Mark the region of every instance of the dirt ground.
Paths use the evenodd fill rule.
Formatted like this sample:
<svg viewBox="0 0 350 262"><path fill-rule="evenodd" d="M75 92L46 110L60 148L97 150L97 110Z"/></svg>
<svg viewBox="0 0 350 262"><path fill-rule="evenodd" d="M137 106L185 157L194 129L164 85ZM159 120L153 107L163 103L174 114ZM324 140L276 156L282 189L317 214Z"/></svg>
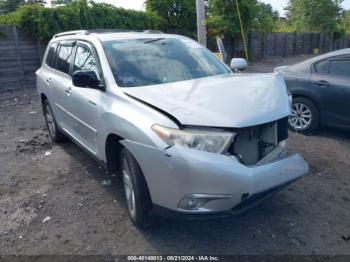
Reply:
<svg viewBox="0 0 350 262"><path fill-rule="evenodd" d="M267 255L290 254L350 254L350 132L323 128L315 135L309 136L290 134L289 146L291 151L301 153L309 163L311 169L309 174L279 193L275 197L256 208L244 216L218 220L186 222L161 219L155 227L142 232L133 226L128 217L121 184L119 178L107 176L102 168L74 144L69 142L58 145L52 144L49 139L36 90L31 88L14 91L2 90L0 94L0 254L44 255L101 254L107 255L154 254L210 254L214 255L235 254L263 254ZM306 57L299 57L287 60L277 59L252 65L248 71L265 72L272 71L274 66L292 63Z"/></svg>

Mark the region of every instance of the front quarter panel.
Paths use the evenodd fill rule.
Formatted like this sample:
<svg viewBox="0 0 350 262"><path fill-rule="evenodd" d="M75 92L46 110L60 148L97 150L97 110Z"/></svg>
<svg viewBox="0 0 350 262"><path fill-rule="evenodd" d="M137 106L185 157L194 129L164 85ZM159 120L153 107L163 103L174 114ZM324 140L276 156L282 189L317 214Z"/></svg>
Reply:
<svg viewBox="0 0 350 262"><path fill-rule="evenodd" d="M164 125L170 127L177 128L178 126L172 121L164 115L156 110L130 97L121 92L117 92L120 90L116 85L115 88L116 93L111 93L106 96L105 106L98 125L98 154L102 160L106 160L105 149L105 144L107 139L110 134L116 134L124 140L129 140L137 143L163 149L169 146L155 134L151 128L155 124Z"/></svg>

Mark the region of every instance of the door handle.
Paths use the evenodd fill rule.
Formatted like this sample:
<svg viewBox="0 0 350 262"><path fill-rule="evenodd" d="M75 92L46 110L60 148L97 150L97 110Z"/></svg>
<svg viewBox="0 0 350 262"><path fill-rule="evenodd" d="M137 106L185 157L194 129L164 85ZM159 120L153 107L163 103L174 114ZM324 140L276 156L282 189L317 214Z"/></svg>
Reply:
<svg viewBox="0 0 350 262"><path fill-rule="evenodd" d="M69 97L72 93L72 91L71 87L67 88L65 91L67 94Z"/></svg>
<svg viewBox="0 0 350 262"><path fill-rule="evenodd" d="M321 80L316 82L315 83L315 84L321 86L321 87L325 87L329 86L329 83L327 81Z"/></svg>
<svg viewBox="0 0 350 262"><path fill-rule="evenodd" d="M51 83L51 79L52 81L51 77L47 78L46 81L47 83Z"/></svg>
<svg viewBox="0 0 350 262"><path fill-rule="evenodd" d="M98 105L96 103L91 100L89 100L89 103L95 106Z"/></svg>

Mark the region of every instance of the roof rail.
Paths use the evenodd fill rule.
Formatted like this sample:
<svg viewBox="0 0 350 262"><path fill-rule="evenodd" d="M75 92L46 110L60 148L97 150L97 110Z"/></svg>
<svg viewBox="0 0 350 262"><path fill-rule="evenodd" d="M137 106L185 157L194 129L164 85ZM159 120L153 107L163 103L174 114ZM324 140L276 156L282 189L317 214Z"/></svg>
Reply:
<svg viewBox="0 0 350 262"><path fill-rule="evenodd" d="M163 32L158 30L145 30L142 32L146 33L159 34L163 34Z"/></svg>
<svg viewBox="0 0 350 262"><path fill-rule="evenodd" d="M85 30L89 33L118 33L129 32L133 32L138 33L136 32L153 33L163 33L163 32L156 30L138 30L120 29L93 29L89 30Z"/></svg>
<svg viewBox="0 0 350 262"><path fill-rule="evenodd" d="M90 33L86 30L77 30L75 31L69 31L56 34L55 34L53 38L61 37L62 36L77 35L87 35Z"/></svg>
<svg viewBox="0 0 350 262"><path fill-rule="evenodd" d="M146 30L142 31L123 29L92 29L88 30L81 30L69 31L56 34L53 38L72 35L88 35L92 33L113 33L132 32L140 32L158 34L162 34L163 32L156 30Z"/></svg>
<svg viewBox="0 0 350 262"><path fill-rule="evenodd" d="M92 29L88 30L85 30L89 33L112 33L129 32L135 32L134 30L124 29Z"/></svg>

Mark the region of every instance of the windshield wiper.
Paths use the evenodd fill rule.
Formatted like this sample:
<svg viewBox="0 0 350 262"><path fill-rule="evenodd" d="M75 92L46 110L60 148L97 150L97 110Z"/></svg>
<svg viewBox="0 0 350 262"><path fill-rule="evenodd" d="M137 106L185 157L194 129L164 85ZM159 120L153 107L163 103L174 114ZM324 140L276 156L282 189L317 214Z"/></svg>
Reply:
<svg viewBox="0 0 350 262"><path fill-rule="evenodd" d="M166 38L157 38L149 40L148 40L143 43L145 44L152 43L158 41L165 39Z"/></svg>

